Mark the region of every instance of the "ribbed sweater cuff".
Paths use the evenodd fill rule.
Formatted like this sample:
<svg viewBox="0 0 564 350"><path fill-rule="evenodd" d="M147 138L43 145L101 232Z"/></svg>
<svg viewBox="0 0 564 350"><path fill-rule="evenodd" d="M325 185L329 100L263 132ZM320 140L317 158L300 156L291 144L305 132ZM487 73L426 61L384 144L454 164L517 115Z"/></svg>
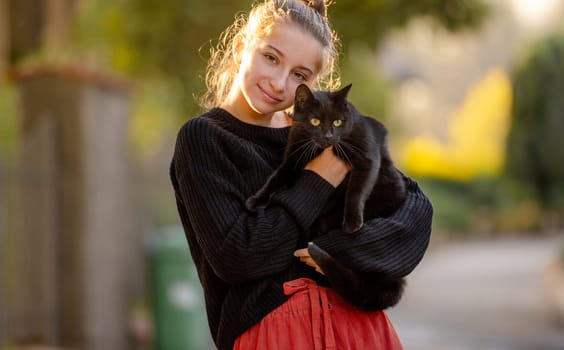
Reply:
<svg viewBox="0 0 564 350"><path fill-rule="evenodd" d="M320 176L314 172L309 170L304 170L296 183L290 188L277 194L273 197L273 201L280 203L288 209L300 224L305 231L307 231L320 214L328 199L334 191L334 187Z"/></svg>
<svg viewBox="0 0 564 350"><path fill-rule="evenodd" d="M339 249L347 245L350 241L350 237L348 237L343 233L338 230L333 230L324 235L315 238L314 243L318 246L324 250L329 253L336 253Z"/></svg>

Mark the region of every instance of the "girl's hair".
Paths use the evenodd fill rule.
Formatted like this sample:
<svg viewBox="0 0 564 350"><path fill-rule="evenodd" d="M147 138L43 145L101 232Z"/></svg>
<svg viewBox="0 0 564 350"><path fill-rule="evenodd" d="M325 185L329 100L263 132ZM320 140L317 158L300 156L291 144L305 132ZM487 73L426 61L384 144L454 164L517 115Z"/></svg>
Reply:
<svg viewBox="0 0 564 350"><path fill-rule="evenodd" d="M205 76L206 90L200 98L200 105L207 110L217 106L226 98L237 74L239 65L233 56L233 39L239 35L243 36L243 40L250 40L254 37L263 37L269 34L276 22L287 21L299 25L321 43L323 50L323 65L317 81L318 88L333 89L339 85L338 68L339 40L336 34L329 24L327 16L327 5L325 0L266 0L254 5L249 14L242 13L237 15L234 23L227 28L220 36L217 46L212 48Z"/></svg>

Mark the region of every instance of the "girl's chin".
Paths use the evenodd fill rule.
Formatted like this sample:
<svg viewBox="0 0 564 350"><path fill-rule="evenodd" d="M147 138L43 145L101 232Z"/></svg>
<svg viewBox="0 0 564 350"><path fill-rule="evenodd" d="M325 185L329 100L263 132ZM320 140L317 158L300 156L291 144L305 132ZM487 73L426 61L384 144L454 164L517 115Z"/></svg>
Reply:
<svg viewBox="0 0 564 350"><path fill-rule="evenodd" d="M268 115L279 111L287 109L289 106L285 106L281 104L258 103L257 103L251 105L251 109L256 112L254 113Z"/></svg>

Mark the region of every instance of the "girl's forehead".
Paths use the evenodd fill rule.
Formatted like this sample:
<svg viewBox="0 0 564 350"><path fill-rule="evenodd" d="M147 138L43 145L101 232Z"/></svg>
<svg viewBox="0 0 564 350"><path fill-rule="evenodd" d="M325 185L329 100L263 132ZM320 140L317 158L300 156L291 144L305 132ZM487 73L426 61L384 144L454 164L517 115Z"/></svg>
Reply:
<svg viewBox="0 0 564 350"><path fill-rule="evenodd" d="M288 62L294 63L298 66L303 66L309 69L316 74L320 72L322 67L324 50L322 44L311 34L298 25L291 22L276 22L264 36L257 38L257 43L259 47L264 48L268 47L273 48L280 52Z"/></svg>

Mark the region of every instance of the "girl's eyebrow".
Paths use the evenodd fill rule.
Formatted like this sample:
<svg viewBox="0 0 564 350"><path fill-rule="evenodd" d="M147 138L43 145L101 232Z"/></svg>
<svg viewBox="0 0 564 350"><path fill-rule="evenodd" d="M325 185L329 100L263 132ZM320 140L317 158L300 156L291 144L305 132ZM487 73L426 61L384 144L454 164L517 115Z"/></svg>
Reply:
<svg viewBox="0 0 564 350"><path fill-rule="evenodd" d="M277 55L278 55L281 57L285 57L285 55L278 49L272 45L270 44L268 44L267 47L275 51L276 51ZM302 69L308 71L308 73L313 75L314 73L312 70L304 66L300 66L297 68Z"/></svg>

